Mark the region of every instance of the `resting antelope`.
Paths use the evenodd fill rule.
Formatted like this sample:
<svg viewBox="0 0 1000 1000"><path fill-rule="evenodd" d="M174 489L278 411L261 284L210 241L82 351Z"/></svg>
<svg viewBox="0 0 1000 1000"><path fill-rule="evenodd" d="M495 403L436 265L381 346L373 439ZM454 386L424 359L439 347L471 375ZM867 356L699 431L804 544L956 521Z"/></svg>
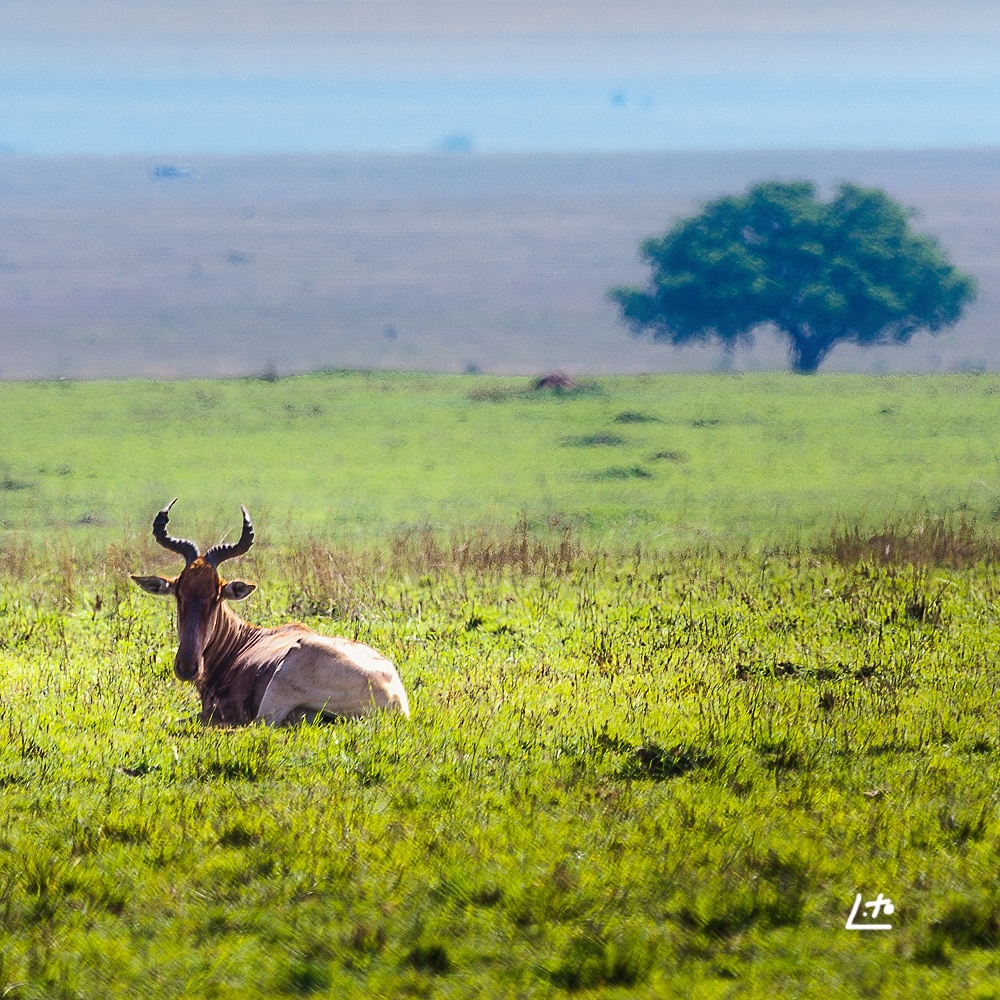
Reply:
<svg viewBox="0 0 1000 1000"><path fill-rule="evenodd" d="M254 528L244 507L241 538L234 544L215 544L202 555L194 543L165 533L172 501L153 519L153 536L160 545L184 557L186 566L177 577L131 576L142 589L154 595L172 595L177 599L179 644L173 667L178 679L194 682L202 701L202 722L236 726L259 720L276 725L324 716L359 716L376 709L391 709L409 715L407 696L394 664L368 645L346 639L323 636L298 623L263 629L245 622L231 610L225 601L246 599L256 588L256 584L239 580L223 581L217 573L221 562L246 553L254 542Z"/></svg>

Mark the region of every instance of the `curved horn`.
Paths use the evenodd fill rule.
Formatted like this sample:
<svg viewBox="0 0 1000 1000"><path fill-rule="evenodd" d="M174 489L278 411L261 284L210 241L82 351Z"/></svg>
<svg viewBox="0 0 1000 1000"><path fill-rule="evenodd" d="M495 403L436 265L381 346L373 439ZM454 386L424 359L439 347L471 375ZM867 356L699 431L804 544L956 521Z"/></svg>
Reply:
<svg viewBox="0 0 1000 1000"><path fill-rule="evenodd" d="M216 568L221 562L243 554L249 550L254 541L254 530L248 513L245 507L241 505L243 516L243 525L240 539L234 544L218 544L211 547L204 555L204 560Z"/></svg>
<svg viewBox="0 0 1000 1000"><path fill-rule="evenodd" d="M165 533L170 509L175 502L177 498L173 498L156 516L153 522L153 536L158 543L165 548L181 555L185 558L188 565L200 556L197 545L193 542L185 539L175 538Z"/></svg>

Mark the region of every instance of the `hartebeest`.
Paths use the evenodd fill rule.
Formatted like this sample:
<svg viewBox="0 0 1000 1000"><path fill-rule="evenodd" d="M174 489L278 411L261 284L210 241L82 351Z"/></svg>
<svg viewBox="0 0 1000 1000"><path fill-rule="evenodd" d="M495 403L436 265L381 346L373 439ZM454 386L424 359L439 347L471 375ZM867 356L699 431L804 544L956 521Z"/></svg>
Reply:
<svg viewBox="0 0 1000 1000"><path fill-rule="evenodd" d="M232 611L225 601L246 599L256 588L256 584L240 580L222 581L217 566L248 551L254 540L254 529L244 506L242 535L235 544L216 544L201 555L194 542L169 536L166 530L172 500L153 520L153 536L160 545L184 557L187 565L177 577L131 576L142 589L156 595L173 595L177 599L179 644L173 667L178 678L194 683L202 700L202 722L238 726L258 719L275 725L323 716L359 716L375 709L391 709L409 715L407 696L394 664L368 645L343 638L322 636L298 622L265 629L247 623Z"/></svg>

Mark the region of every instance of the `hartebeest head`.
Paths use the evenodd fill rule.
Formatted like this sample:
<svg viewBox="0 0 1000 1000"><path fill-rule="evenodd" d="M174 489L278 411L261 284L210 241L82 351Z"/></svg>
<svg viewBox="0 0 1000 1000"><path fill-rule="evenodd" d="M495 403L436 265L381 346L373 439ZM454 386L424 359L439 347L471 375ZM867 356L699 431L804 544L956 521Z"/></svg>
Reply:
<svg viewBox="0 0 1000 1000"><path fill-rule="evenodd" d="M243 506L243 526L240 539L235 544L216 544L202 555L193 541L172 537L166 533L169 511L176 498L158 513L153 522L153 536L160 545L184 557L186 564L184 570L174 578L132 575L132 579L144 590L155 595L173 595L177 598L179 643L174 666L176 675L182 680L195 681L202 669L205 649L215 635L221 616L227 614L223 600L242 600L254 591L256 584L240 580L223 581L217 571L219 563L243 554L254 544L254 530L248 514Z"/></svg>

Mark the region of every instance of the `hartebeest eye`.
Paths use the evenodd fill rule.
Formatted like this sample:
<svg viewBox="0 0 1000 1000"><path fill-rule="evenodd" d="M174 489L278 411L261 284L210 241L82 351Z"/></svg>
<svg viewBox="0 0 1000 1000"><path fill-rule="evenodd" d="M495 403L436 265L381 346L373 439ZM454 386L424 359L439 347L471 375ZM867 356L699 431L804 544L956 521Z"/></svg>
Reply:
<svg viewBox="0 0 1000 1000"><path fill-rule="evenodd" d="M143 590L151 594L158 595L169 595L175 593L175 588L176 580L169 579L159 576L142 576L132 575L131 579L137 583Z"/></svg>
<svg viewBox="0 0 1000 1000"><path fill-rule="evenodd" d="M224 599L231 600L242 600L249 596L257 587L257 584L240 580L234 580L227 583L222 587L221 594Z"/></svg>

